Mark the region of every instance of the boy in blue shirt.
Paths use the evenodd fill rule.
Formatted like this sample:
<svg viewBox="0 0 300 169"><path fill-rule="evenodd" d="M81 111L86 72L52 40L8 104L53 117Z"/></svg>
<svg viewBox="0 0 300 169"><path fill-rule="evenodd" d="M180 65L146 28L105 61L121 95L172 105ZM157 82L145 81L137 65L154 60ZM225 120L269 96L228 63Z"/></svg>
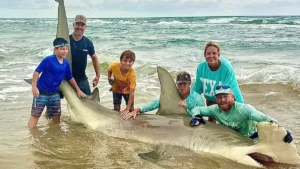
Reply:
<svg viewBox="0 0 300 169"><path fill-rule="evenodd" d="M192 116L191 111L194 107L198 106L203 107L201 106L205 106L204 102L202 98L199 94L192 90L190 90L191 82L191 78L189 73L185 72L179 72L177 76L176 81L178 92L181 98L181 100L178 104L178 106L181 106L186 108L188 115ZM126 114L121 114L124 120L125 119L126 120L132 117L135 118L138 112L139 113L143 113L157 109L160 105L160 100L159 98L155 100L140 108L136 109L133 111Z"/></svg>
<svg viewBox="0 0 300 169"><path fill-rule="evenodd" d="M42 113L45 106L46 106L49 113L53 114L53 123L57 123L60 121L61 109L60 96L58 92L58 88L65 77L76 90L78 97L86 97L86 95L80 90L75 81L73 77L70 69L70 65L67 59L65 59L68 52L68 45L66 40L62 38L57 38L53 41L54 49L55 54L45 57L38 66L33 74L32 83L32 90L33 98L32 109L30 118L28 122L28 126L30 129L36 127L38 120Z"/></svg>

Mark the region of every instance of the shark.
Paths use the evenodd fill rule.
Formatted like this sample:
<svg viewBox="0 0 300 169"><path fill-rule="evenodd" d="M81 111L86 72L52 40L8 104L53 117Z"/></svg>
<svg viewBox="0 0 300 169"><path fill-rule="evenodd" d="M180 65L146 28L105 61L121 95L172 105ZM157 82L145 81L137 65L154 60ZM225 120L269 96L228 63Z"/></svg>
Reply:
<svg viewBox="0 0 300 169"><path fill-rule="evenodd" d="M268 161L296 165L300 165L300 157L296 145L293 140L291 143L286 143L282 140L286 134L286 129L276 123L264 122L260 122L257 126L259 138L256 143L252 140L243 136L229 128L218 124L208 122L204 125L196 127L190 127L188 122L192 119L186 113L184 109L176 106L180 99L174 80L168 71L161 67L157 67L157 71L161 85L160 106L157 114L153 115L138 115L135 119L125 121L121 117L119 113L101 105L99 102L89 98L78 98L74 89L64 80L58 89L63 93L68 104L68 110L73 121L81 123L90 128L101 132L110 137L122 138L130 140L135 140L155 145L162 145L180 147L196 153L206 152L226 158L245 165L256 167L265 167L258 161ZM55 0L59 3L58 8L58 14L57 37L62 37L69 41L69 36L67 20L65 8L63 0ZM145 159L147 156L151 158L148 153L140 153L139 156ZM72 62L71 51L66 59ZM96 96L92 96L92 98L99 98ZM100 92L95 92L97 96Z"/></svg>
<svg viewBox="0 0 300 169"><path fill-rule="evenodd" d="M133 120L126 121L121 118L119 113L103 106L97 102L87 98L79 99L74 90L65 80L60 87L68 103L68 110L72 119L76 122L81 123L91 129L99 131L111 137L122 138L130 140L135 140L159 146L164 145L168 146L181 147L197 153L205 152L217 155L245 165L256 167L263 167L260 161L268 161L296 165L300 165L300 157L296 146L294 142L286 143L283 140L286 134L286 129L276 123L266 122L261 122L257 125L259 138L256 144L252 140L241 135L233 130L218 124L207 122L203 125L193 128L189 126L190 117L186 115L172 114L139 115ZM151 155L153 152L148 153L141 153L138 155L144 159L152 159ZM163 68L158 67L158 74L167 73ZM161 90L169 90L168 86L161 86ZM170 84L174 83L174 81L170 81ZM169 74L164 74L163 76L167 75L172 76ZM168 101L164 100L165 104ZM177 107L175 104L173 107Z"/></svg>

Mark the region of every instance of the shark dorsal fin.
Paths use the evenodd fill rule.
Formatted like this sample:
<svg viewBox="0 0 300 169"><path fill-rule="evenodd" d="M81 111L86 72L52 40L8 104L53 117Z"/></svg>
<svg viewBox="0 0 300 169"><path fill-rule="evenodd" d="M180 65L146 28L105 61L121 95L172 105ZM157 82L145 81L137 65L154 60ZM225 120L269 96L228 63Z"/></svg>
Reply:
<svg viewBox="0 0 300 169"><path fill-rule="evenodd" d="M157 114L164 115L175 115L173 114L180 115L185 115L187 114L185 109L182 107L180 107L177 105L178 103L181 99L174 81L172 77L169 72L165 69L161 67L157 67L158 76L160 81L161 86L160 105L159 109L157 113Z"/></svg>
<svg viewBox="0 0 300 169"><path fill-rule="evenodd" d="M100 102L99 90L97 86L93 91L91 95L91 100L98 102Z"/></svg>

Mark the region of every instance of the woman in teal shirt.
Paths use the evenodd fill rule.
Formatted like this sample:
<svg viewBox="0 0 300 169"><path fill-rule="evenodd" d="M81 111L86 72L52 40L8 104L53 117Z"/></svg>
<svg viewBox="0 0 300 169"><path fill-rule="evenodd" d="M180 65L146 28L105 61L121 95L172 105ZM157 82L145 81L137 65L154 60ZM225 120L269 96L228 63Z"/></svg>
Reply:
<svg viewBox="0 0 300 169"><path fill-rule="evenodd" d="M234 93L237 102L244 103L243 97L239 88L235 73L231 64L228 60L224 58L220 58L220 47L214 42L209 42L206 46L204 52L204 56L206 60L201 62L197 67L196 76L195 82L193 86L193 90L200 94L203 93L206 100L206 105L208 106L216 104L215 93L215 87L222 84L226 84L230 85ZM209 118L209 121L213 121L213 119Z"/></svg>

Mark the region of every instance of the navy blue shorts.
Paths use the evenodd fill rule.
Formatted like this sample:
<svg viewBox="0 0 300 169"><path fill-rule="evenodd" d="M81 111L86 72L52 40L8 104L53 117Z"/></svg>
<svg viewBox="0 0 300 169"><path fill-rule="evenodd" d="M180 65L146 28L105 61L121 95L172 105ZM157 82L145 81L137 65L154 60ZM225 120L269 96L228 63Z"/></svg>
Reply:
<svg viewBox="0 0 300 169"><path fill-rule="evenodd" d="M123 97L126 103L126 105L128 104L129 96L129 94L124 94L118 93L113 91L113 102L114 106L120 106L122 102L122 97ZM131 107L133 107L134 103L133 105L133 102Z"/></svg>
<svg viewBox="0 0 300 169"><path fill-rule="evenodd" d="M60 97L59 93L50 94L46 94L40 93L41 94L37 97L35 97L33 98L31 115L33 116L40 117L43 111L45 106L47 106L47 112L53 116L60 116L61 114L61 106Z"/></svg>
<svg viewBox="0 0 300 169"><path fill-rule="evenodd" d="M82 80L76 80L76 82L81 91L87 95L91 95L91 92L88 80L86 79Z"/></svg>

